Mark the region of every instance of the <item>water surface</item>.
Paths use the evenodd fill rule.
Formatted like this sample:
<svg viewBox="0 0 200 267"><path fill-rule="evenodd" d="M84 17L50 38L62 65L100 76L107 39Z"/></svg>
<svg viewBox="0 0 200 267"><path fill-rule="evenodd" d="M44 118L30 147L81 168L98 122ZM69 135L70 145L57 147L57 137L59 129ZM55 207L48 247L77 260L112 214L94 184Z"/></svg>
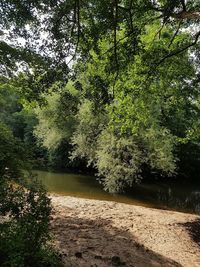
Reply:
<svg viewBox="0 0 200 267"><path fill-rule="evenodd" d="M58 173L43 171L35 171L39 178L45 186L49 192L69 196L73 196L96 199L103 200L107 200L125 203L145 206L157 208L168 209L187 212L200 214L200 185L189 184L188 182L183 183L171 182L159 182L143 183L134 187L130 195L110 194L102 190L102 187L98 182L95 177L91 176L87 176L78 174L68 173Z"/></svg>

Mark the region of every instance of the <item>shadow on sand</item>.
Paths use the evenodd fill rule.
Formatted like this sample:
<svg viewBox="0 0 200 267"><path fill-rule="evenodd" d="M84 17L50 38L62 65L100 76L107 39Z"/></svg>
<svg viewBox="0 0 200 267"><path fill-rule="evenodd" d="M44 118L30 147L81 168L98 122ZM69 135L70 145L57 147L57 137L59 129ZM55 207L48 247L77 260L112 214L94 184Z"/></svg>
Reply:
<svg viewBox="0 0 200 267"><path fill-rule="evenodd" d="M184 227L193 241L200 246L200 219L194 219L196 220L189 222L179 224Z"/></svg>
<svg viewBox="0 0 200 267"><path fill-rule="evenodd" d="M59 249L62 255L65 266L78 267L110 267L115 266L138 267L170 267L174 266L181 267L182 265L151 250L145 247L137 241L134 235L130 234L128 229L121 230L111 225L111 221L99 218L99 220L91 220L75 217L64 216L57 213L52 222L52 230L55 235Z"/></svg>

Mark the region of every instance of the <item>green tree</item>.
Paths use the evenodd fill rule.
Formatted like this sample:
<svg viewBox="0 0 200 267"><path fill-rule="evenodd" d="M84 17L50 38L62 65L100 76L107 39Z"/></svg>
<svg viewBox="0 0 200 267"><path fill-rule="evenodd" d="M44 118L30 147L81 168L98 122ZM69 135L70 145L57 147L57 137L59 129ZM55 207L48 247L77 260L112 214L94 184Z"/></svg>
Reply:
<svg viewBox="0 0 200 267"><path fill-rule="evenodd" d="M170 27L162 28L162 35L152 42L156 34L157 26L152 24L152 28L148 27L141 37L141 43L143 50L140 55L135 56L134 60L127 64L117 73L107 72L108 56L107 50L109 43L108 39L101 40L99 45L101 49L98 54L91 50L88 64L80 62L75 67L77 80L74 84L79 90L79 101L72 102L76 105L74 132L73 130L70 135L74 149L72 153L72 158L80 157L85 159L97 169L107 190L114 191L121 191L144 177L146 168L149 172L161 175L174 175L180 172L178 160L182 155L184 145L193 144L198 149L199 136L196 130L199 122L198 88L196 78L198 71L189 53L185 51L167 59L153 70L149 72L149 65L154 64L165 51L165 44L170 42ZM177 43L188 37L187 33L182 33L172 45L177 47ZM67 113L66 109L58 119L62 122ZM62 138L58 137L58 144ZM59 114L54 109L54 114ZM51 125L51 131L55 127ZM60 130L65 134L65 130ZM153 53L157 56L152 57Z"/></svg>
<svg viewBox="0 0 200 267"><path fill-rule="evenodd" d="M32 158L31 156L30 145L27 134L33 133L31 129L27 129L28 125L31 128L31 121L27 122L27 114L24 112L20 97L18 93L18 88L10 84L10 80L3 79L0 86L0 101L1 105L0 112L0 218L0 265L12 267L17 266L21 267L42 266L59 266L60 264L58 257L49 243L51 239L49 232L50 222L50 216L52 208L50 201L44 189L29 172L25 175L25 170L29 171L32 165L31 162Z"/></svg>
<svg viewBox="0 0 200 267"><path fill-rule="evenodd" d="M48 149L53 150L59 147L64 140L71 141L73 147L72 158L79 157L86 159L89 165L93 165L103 177L106 189L113 191L118 191L139 180L144 176L144 170L148 169L151 174L156 172L160 175L174 175L184 163L179 164L178 159L183 160L185 152L195 148L197 155L199 150L199 97L199 41L200 33L197 26L200 18L199 7L199 1L186 1L182 0L170 1L163 0L155 1L146 0L100 1L96 0L84 1L75 0L71 1L24 1L21 3L11 0L0 6L3 39L1 52L3 76L15 74L17 64L23 63L24 68L16 79L27 99L42 99L47 105L40 105L36 110L39 122L35 130L36 135ZM8 43L10 33L15 39L15 43ZM18 42L26 40L24 45ZM112 151L118 151L119 155ZM132 152L136 155L134 159ZM110 159L105 161L104 157ZM14 62L10 58L15 58Z"/></svg>

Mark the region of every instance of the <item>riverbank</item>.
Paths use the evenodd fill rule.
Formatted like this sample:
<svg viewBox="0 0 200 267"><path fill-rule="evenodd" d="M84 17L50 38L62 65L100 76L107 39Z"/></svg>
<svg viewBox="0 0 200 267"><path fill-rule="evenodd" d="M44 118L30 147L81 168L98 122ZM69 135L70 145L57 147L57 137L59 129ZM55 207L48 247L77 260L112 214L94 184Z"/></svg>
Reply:
<svg viewBox="0 0 200 267"><path fill-rule="evenodd" d="M78 198L65 196L59 196L51 195L54 211L52 218L52 232L55 236L56 241L56 245L63 256L65 266L78 267L108 267L112 266L145 267L169 266L200 267L200 216L183 213L149 208L113 202Z"/></svg>

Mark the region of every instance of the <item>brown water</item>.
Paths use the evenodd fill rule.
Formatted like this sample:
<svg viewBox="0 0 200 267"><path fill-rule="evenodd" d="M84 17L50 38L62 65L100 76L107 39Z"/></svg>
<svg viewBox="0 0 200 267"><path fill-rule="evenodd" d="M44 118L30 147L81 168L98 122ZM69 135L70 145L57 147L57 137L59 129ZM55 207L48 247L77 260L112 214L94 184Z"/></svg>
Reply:
<svg viewBox="0 0 200 267"><path fill-rule="evenodd" d="M163 183L159 182L149 183L144 183L140 185L135 186L130 194L128 195L110 194L102 190L102 186L98 182L95 177L91 176L87 176L78 174L68 173L58 173L43 171L34 171L38 176L39 180L43 183L49 192L69 196L75 196L79 197L103 200L113 201L125 203L145 206L157 208L169 209L174 210L195 213L200 214L200 185L196 185L185 183Z"/></svg>

